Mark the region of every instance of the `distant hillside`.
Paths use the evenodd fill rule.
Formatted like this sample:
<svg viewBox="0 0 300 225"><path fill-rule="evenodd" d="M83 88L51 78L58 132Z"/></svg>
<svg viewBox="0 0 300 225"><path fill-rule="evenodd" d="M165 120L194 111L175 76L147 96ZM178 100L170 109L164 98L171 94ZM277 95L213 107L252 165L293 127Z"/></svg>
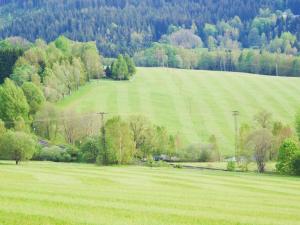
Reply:
<svg viewBox="0 0 300 225"><path fill-rule="evenodd" d="M19 0L0 0L0 37L3 38L10 36L21 36L31 41L40 38L51 41L63 34L74 40L85 41L96 40L101 52L106 56L115 56L119 53L127 52L131 54L137 50L148 46L154 41L158 41L163 35L168 33L171 25L182 27L190 28L193 23L198 27L197 33L204 41L206 37L203 30L205 23L217 24L218 21L227 21L236 16L240 18L243 24L243 29L239 30L240 35L239 40L243 46L248 46L248 34L251 29L251 20L258 15L260 8L269 8L273 11L290 9L295 14L299 14L299 0L171 0L117 0L113 1L109 0L66 0L62 1L54 0L33 0L29 1ZM288 30L295 34L299 31L297 23L293 17L289 17L285 24L286 28L282 26L281 18L275 19L275 24L263 31L269 39L273 38L284 30ZM263 20L266 25L269 21Z"/></svg>
<svg viewBox="0 0 300 225"><path fill-rule="evenodd" d="M134 114L143 114L157 124L164 126L174 133L179 132L183 138L184 144L198 143L202 141L207 141L208 137L213 134L217 137L219 145L224 155L233 154L234 138L234 128L232 110L240 110L240 121L252 123L254 114L263 109L271 111L274 119L293 125L295 112L299 105L300 94L299 90L300 79L296 78L272 77L223 72L201 71L155 68L139 68L138 73L132 81L122 82L106 80L93 82L83 87L77 92L60 102L59 106L64 109L75 109L81 112L96 112L103 111L108 112L112 115L120 115L124 117Z"/></svg>

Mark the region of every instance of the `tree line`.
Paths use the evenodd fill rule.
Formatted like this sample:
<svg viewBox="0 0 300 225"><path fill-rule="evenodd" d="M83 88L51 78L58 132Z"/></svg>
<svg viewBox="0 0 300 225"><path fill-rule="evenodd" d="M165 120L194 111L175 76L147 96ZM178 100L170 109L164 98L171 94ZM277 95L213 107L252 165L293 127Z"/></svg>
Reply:
<svg viewBox="0 0 300 225"><path fill-rule="evenodd" d="M221 71L231 71L252 73L259 74L285 76L299 76L300 72L300 57L298 56L289 55L278 53L273 53L264 50L250 49L239 50L219 49L219 48L211 50L204 48L186 49L168 44L159 43L155 43L149 48L137 53L133 56L136 65L148 67L167 67L187 69L212 70Z"/></svg>
<svg viewBox="0 0 300 225"><path fill-rule="evenodd" d="M195 33L203 42L207 46L212 43L216 43L221 46L234 46L239 45L244 48L262 46L280 37L283 32L290 32L299 39L299 4L298 0L220 0L202 0L198 1L190 0L177 0L173 1L161 0L120 0L116 1L98 0L67 0L63 1L47 0L24 1L18 0L2 1L0 8L1 15L0 34L1 38L13 36L21 36L31 41L39 37L49 42L59 36L64 35L74 40L85 41L96 40L98 47L104 56L109 57L127 53L131 56L135 52L149 46L152 42L156 42L169 32L171 26L180 27L188 30L193 24L197 27Z"/></svg>

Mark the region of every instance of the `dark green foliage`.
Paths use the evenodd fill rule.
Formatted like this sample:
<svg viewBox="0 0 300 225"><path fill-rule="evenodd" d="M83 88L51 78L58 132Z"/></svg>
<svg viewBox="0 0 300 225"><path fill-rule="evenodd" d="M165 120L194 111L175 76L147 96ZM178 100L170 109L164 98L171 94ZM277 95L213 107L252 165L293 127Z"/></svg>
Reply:
<svg viewBox="0 0 300 225"><path fill-rule="evenodd" d="M14 48L2 48L0 45L0 83L2 83L3 82L5 78L9 77L12 73L13 71L13 67L18 58L23 54L23 50L22 49Z"/></svg>
<svg viewBox="0 0 300 225"><path fill-rule="evenodd" d="M60 147L61 146L51 146L49 147L44 147L42 148L34 154L33 159L33 160L44 161L63 162L77 162L79 157L78 152L77 150L72 147L68 147L64 146Z"/></svg>
<svg viewBox="0 0 300 225"><path fill-rule="evenodd" d="M98 153L99 155L100 143L100 138L98 137L92 138L94 137L89 137L81 144L80 148L81 158L82 156L82 161L90 163L95 163L97 159Z"/></svg>
<svg viewBox="0 0 300 225"><path fill-rule="evenodd" d="M48 41L52 41L60 35L66 35L74 40L85 41L95 40L102 53L107 56L115 56L126 52L131 55L136 51L147 46L152 42L160 39L162 35L178 31L178 27L190 28L194 23L198 29L193 29L203 40L207 40L207 34L214 36L223 36L218 40L223 44L230 43L229 38L240 41L244 47L254 46L254 43L248 43L248 34L253 27L258 28L260 37L264 32L269 40L273 38L284 30L292 31L299 35L299 23L296 17L288 16L286 23L281 16L275 16L275 20L267 13L260 14L259 8L269 8L274 12L278 10L285 10L286 5L296 14L299 12L299 5L297 0L289 0L287 5L285 0L272 1L268 0L234 0L219 0L213 1L201 0L197 1L191 0L175 0L171 1L161 0L134 0L118 1L96 0L67 0L63 1L51 0L28 1L12 0L4 3L2 14L11 16L4 22L6 26L1 27L0 32L2 38L14 35L22 35L33 42L38 36ZM217 23L219 20L218 27L223 29L208 33L203 29L206 23ZM240 17L241 24L233 17ZM221 20L228 22L225 26ZM256 17L255 24L252 20Z"/></svg>
<svg viewBox="0 0 300 225"><path fill-rule="evenodd" d="M300 176L300 151L298 151L294 156L291 163L292 167L292 173L295 175Z"/></svg>
<svg viewBox="0 0 300 225"><path fill-rule="evenodd" d="M45 147L36 152L34 156L33 155L33 160L44 161L63 162L69 162L70 160L70 156L63 151L60 147L56 146L53 146L49 147Z"/></svg>

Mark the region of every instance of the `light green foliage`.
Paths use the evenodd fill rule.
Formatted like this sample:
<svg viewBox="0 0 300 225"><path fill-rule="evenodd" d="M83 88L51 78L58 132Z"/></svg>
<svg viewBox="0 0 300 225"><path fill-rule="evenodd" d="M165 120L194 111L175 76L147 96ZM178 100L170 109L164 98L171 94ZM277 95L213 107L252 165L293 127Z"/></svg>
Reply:
<svg viewBox="0 0 300 225"><path fill-rule="evenodd" d="M204 27L204 31L207 37L211 36L214 37L217 35L218 31L216 26L215 25L206 23Z"/></svg>
<svg viewBox="0 0 300 225"><path fill-rule="evenodd" d="M210 70L221 71L229 71L244 72L267 75L294 76L299 76L300 67L299 56L289 55L277 53L278 52L273 53L256 49L239 49L240 43L231 36L236 35L234 30L223 37L218 39L220 43L220 48L216 48L217 41L214 37L209 36L207 41L208 49L204 48L186 49L162 43L155 43L149 48L136 53L133 58L137 66L154 67L164 67L188 69ZM225 25L225 30L227 29Z"/></svg>
<svg viewBox="0 0 300 225"><path fill-rule="evenodd" d="M294 133L293 128L288 125L285 125L280 122L275 122L273 125L272 133L274 137L274 141L270 156L270 160L277 160L278 156L278 152L280 147L286 139L293 139L295 138L295 134Z"/></svg>
<svg viewBox="0 0 300 225"><path fill-rule="evenodd" d="M30 109L30 114L33 115L39 110L45 101L45 100L44 96L42 92L34 83L30 82L26 82L22 85L22 89L29 105Z"/></svg>
<svg viewBox="0 0 300 225"><path fill-rule="evenodd" d="M98 79L102 77L103 75L103 67L99 53L95 42L90 42L84 43L74 42L72 48L72 56L78 57L81 59L87 74L87 79Z"/></svg>
<svg viewBox="0 0 300 225"><path fill-rule="evenodd" d="M119 55L116 61L112 64L111 69L112 74L112 78L118 80L128 80L129 78L128 67L124 58L122 55Z"/></svg>
<svg viewBox="0 0 300 225"><path fill-rule="evenodd" d="M0 117L3 121L7 122L6 126L10 127L12 126L12 122L16 120L19 116L23 117L23 119L28 120L29 108L29 107L23 92L21 88L15 85L14 82L9 79L6 79L4 83L0 88Z"/></svg>
<svg viewBox="0 0 300 225"><path fill-rule="evenodd" d="M22 85L24 82L32 80L32 79L34 75L37 75L37 72L33 65L30 65L29 63L25 63L21 65L16 67L15 68L12 75L11 74L11 79L15 81L18 85ZM19 59L19 64L21 60L22 59Z"/></svg>
<svg viewBox="0 0 300 225"><path fill-rule="evenodd" d="M17 131L21 132L30 133L29 124L26 124L26 120L25 122L23 118L19 116L19 118L18 116L14 122L14 130Z"/></svg>
<svg viewBox="0 0 300 225"><path fill-rule="evenodd" d="M235 171L236 167L236 165L235 161L228 161L227 164L227 170L230 171Z"/></svg>
<svg viewBox="0 0 300 225"><path fill-rule="evenodd" d="M148 119L142 116L131 116L129 119L129 125L133 135L133 139L135 143L135 147L137 151L137 157L145 158L152 153L154 147L153 145L153 141L154 131L153 126Z"/></svg>
<svg viewBox="0 0 300 225"><path fill-rule="evenodd" d="M295 43L297 39L297 37L289 32L285 32L281 34L280 38L278 37L271 41L269 45L269 50L272 52L276 52L289 54L296 55L297 53L297 48L295 47Z"/></svg>
<svg viewBox="0 0 300 225"><path fill-rule="evenodd" d="M59 123L58 119L59 115L58 111L55 106L50 103L46 102L42 107L36 114L34 117L33 126L34 131L40 136L45 138L49 140L55 140L56 137L58 132Z"/></svg>
<svg viewBox="0 0 300 225"><path fill-rule="evenodd" d="M296 78L257 76L246 74L205 71L182 70L162 68L138 68L136 77L130 82L114 82L106 79L100 82L93 82L81 88L75 93L58 104L62 110L74 108L81 113L104 111L114 115L119 115L123 118L132 115L144 115L154 124L166 127L171 134L179 133L182 138L183 146L208 140L210 135L214 134L218 140L219 150L223 156L232 156L234 152L234 125L232 115L232 110L239 110L241 123L247 121L252 121L254 116L257 112L257 104L271 111L274 119L279 120L286 124L294 124L294 114L298 106L300 80Z"/></svg>
<svg viewBox="0 0 300 225"><path fill-rule="evenodd" d="M64 54L65 55L68 57L71 55L71 44L69 39L63 36L61 36L54 41L56 47L61 50Z"/></svg>
<svg viewBox="0 0 300 225"><path fill-rule="evenodd" d="M0 138L1 140L1 136L5 134L6 130L5 124L0 118Z"/></svg>
<svg viewBox="0 0 300 225"><path fill-rule="evenodd" d="M125 55L124 59L125 59L127 66L129 75L132 76L136 73L136 68L134 63L132 59L127 55Z"/></svg>
<svg viewBox="0 0 300 225"><path fill-rule="evenodd" d="M0 223L7 225L27 224L34 225L48 224L65 225L99 224L108 225L181 225L255 225L281 225L285 224L298 225L300 220L298 208L300 200L300 179L273 175L257 175L253 173L232 173L216 171L207 171L180 169L161 167L156 168L129 166L100 167L84 164L71 164L40 162L31 162L25 164L20 168L1 162L0 185L1 194L0 215Z"/></svg>
<svg viewBox="0 0 300 225"><path fill-rule="evenodd" d="M51 146L49 147L44 147L35 152L35 153L33 156L33 160L45 161L62 162L77 162L77 157L74 157L74 152L72 148L68 148L67 146L64 146L64 148L62 148L58 146Z"/></svg>
<svg viewBox="0 0 300 225"><path fill-rule="evenodd" d="M122 121L120 117L114 117L106 122L105 127L106 139L105 137L106 146L106 150L102 144L100 151L98 161L103 164L115 164L113 163L122 164L127 164L131 162L135 153L135 145L132 132L130 129L129 124L124 121Z"/></svg>
<svg viewBox="0 0 300 225"><path fill-rule="evenodd" d="M296 142L290 139L286 139L280 147L278 157L278 162L276 165L276 167L277 171L283 174L293 174L293 160L296 154L299 150L299 149Z"/></svg>
<svg viewBox="0 0 300 225"><path fill-rule="evenodd" d="M63 98L64 96L69 95L87 82L89 79L102 77L103 73L103 69L98 51L94 42L86 43L74 42L62 36L53 42L47 45L43 40L37 40L34 46L25 52L23 56L19 58L15 65L14 72L11 77L18 85L22 85L26 81L34 83L39 88L44 91L44 95L47 100L53 102Z"/></svg>
<svg viewBox="0 0 300 225"><path fill-rule="evenodd" d="M35 139L30 135L23 132L16 132L8 131L1 137L0 142L0 157L3 159L15 160L16 164L17 164L21 161L31 159L36 149L36 144L37 146Z"/></svg>

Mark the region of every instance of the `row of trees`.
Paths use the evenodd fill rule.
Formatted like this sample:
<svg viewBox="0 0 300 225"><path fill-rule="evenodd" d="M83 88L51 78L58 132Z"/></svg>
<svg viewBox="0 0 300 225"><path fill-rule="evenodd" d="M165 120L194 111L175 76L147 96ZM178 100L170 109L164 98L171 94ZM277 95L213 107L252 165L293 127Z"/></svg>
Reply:
<svg viewBox="0 0 300 225"><path fill-rule="evenodd" d="M220 49L210 50L202 48L192 49L187 49L176 47L166 44L154 43L152 47L137 53L134 56L134 60L137 66L158 67L168 67L188 69L216 70L219 71L231 71L244 72L269 75L292 76L298 76L300 73L300 56L295 56L264 51L252 49L236 50L224 50Z"/></svg>
<svg viewBox="0 0 300 225"><path fill-rule="evenodd" d="M61 36L53 42L47 45L43 40L37 40L33 46L20 57L19 57L14 66L13 72L10 77L20 86L25 82L31 82L43 91L45 98L49 101L54 102L70 94L91 79L97 79L103 77L103 68L97 48L94 42L85 43L75 42Z"/></svg>
<svg viewBox="0 0 300 225"><path fill-rule="evenodd" d="M95 162L106 165L111 164L126 164L131 163L135 160L145 160L154 156L166 155L170 158L176 154L175 150L177 145L175 136L170 135L165 128L153 125L146 118L139 116L133 116L126 120L122 119L119 117L114 117L110 119L105 123L104 132L102 132L100 136L90 137L84 140L80 147L80 148L83 153L83 158L89 162Z"/></svg>
<svg viewBox="0 0 300 225"><path fill-rule="evenodd" d="M54 145L49 142L37 144L37 137L31 133L26 123L22 120L16 122L14 127L10 129L6 128L4 122L0 121L0 158L3 159L15 160L17 165L20 161L29 159L57 161L64 162L79 162L96 163L104 165L117 164L128 164L132 163L136 160L146 160L155 156L160 157L165 154L165 159L170 159L177 154L175 150L179 148L179 137L170 135L165 128L153 125L146 118L139 116L133 116L126 120L116 117L109 119L103 126L101 134L99 126L93 129L88 125L88 130L78 121L83 121L83 117L60 117L52 117L47 120L41 121L35 121L34 126L37 130L37 134L41 137L51 134L51 139L55 144L55 137L65 137L65 142L68 145Z"/></svg>

